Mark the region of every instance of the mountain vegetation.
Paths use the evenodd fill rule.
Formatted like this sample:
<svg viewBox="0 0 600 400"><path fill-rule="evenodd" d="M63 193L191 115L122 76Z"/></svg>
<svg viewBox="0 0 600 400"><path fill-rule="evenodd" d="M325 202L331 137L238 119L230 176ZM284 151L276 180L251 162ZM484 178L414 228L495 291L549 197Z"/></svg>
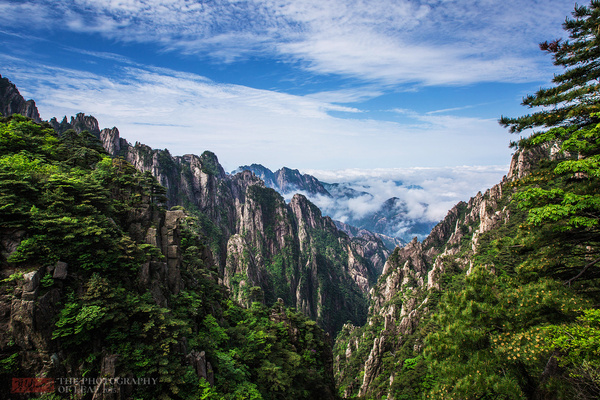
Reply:
<svg viewBox="0 0 600 400"><path fill-rule="evenodd" d="M69 120L42 122L32 101L25 101L7 80L0 78L3 117L0 121L0 383L0 398L27 398L33 390L42 398L167 399L473 399L584 400L600 398L600 120L598 89L600 42L600 0L592 0L588 6L578 6L564 25L570 39L540 44L565 71L554 78L555 86L524 98L523 105L538 110L518 118L501 117L500 123L515 133L535 131L512 145L515 150L507 176L499 184L454 207L421 243L416 239L389 254L378 237L344 233L304 196L296 195L288 202L248 170L227 176L213 153L178 156L121 139L117 128L100 130L95 118L79 114ZM288 170L280 180L303 179L307 185L319 183Z"/></svg>
<svg viewBox="0 0 600 400"><path fill-rule="evenodd" d="M369 321L364 327L345 326L335 344L336 377L341 395L349 398L446 399L596 399L600 397L600 322L598 310L600 306L600 224L600 127L598 119L598 68L600 1L592 1L589 6L578 6L564 25L571 39L541 44L541 49L552 53L556 64L567 68L554 78L555 86L524 98L524 105L542 110L517 118L502 118L500 122L514 132L537 127L545 128L513 144L516 150L508 175L499 185L454 208L423 243L414 242L390 256L376 287L372 288Z"/></svg>
<svg viewBox="0 0 600 400"><path fill-rule="evenodd" d="M65 118L59 123L55 118L49 122L58 133L72 129L76 132L88 131L98 137L110 155L128 161L139 170L154 176L165 189L166 205L170 207L183 207L198 219L201 228L210 241L210 249L223 282L238 303L248 306L255 300L271 305L280 297L287 306L295 307L314 320L333 337L348 320L361 325L367 319L367 293L381 271L389 252L380 237L373 235L350 236L336 227L330 218L323 217L320 210L303 196L296 195L287 203L274 189L266 188L263 181L247 171L231 175L226 174L213 153L207 151L200 155L171 156L168 150L156 150L140 143L132 145L122 138L116 128L100 130L96 118L79 114L69 121Z"/></svg>
<svg viewBox="0 0 600 400"><path fill-rule="evenodd" d="M2 337L0 341L0 381L2 398L18 398L19 391L9 394L6 388L15 388L15 378L55 377L55 391L42 395L48 398L102 398L242 399L334 398L330 346L323 330L298 311L285 307L281 301L268 307L257 301L244 308L229 298L226 288L218 283L218 269L210 252L210 239L202 233L200 221L182 210L165 210L165 190L150 173L139 171L122 159L109 157L96 137L86 131L78 133L71 129L59 134L48 124L38 124L18 114L0 120L0 187L2 254L2 275L0 298ZM144 377L146 384L115 385L94 382L86 384L84 378ZM63 383L64 378L80 379L81 384Z"/></svg>

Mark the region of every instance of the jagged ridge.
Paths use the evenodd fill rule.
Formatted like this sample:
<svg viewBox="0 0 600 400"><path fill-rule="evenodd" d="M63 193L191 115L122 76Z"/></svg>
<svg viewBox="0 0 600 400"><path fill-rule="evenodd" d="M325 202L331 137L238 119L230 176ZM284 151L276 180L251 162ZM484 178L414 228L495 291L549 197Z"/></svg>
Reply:
<svg viewBox="0 0 600 400"><path fill-rule="evenodd" d="M383 398L392 394L395 376L402 372L385 364L384 358L392 354L401 359L418 356L421 352L425 335L422 330L426 327L437 301L445 274L470 274L481 236L508 223L511 219L511 212L506 205L513 190L513 183L522 178L539 166L540 162L570 156L558 152L558 145L546 145L519 151L513 156L508 173L500 183L470 199L467 203L461 202L454 206L423 242L414 240L402 248L397 248L387 261L378 282L370 291L371 303L367 324L362 329L350 325L345 326L336 344L335 355L335 367L336 379L343 397L364 396Z"/></svg>
<svg viewBox="0 0 600 400"><path fill-rule="evenodd" d="M114 157L122 157L141 171L150 173L165 187L168 207L183 206L197 214L205 232L211 239L211 250L225 284L240 303L247 304L254 299L272 303L279 297L285 300L286 305L297 307L334 335L348 319L359 324L365 321L367 306L366 295L382 269L389 252L378 237L351 238L337 228L329 218L323 218L318 209L302 196L295 196L288 206L275 191L265 188L263 181L247 171L232 175L226 174L213 153L207 151L200 155L172 156L168 150L156 150L140 143L130 144L121 137L117 128L100 129L96 118L79 113L69 121L66 117L60 122L54 118L49 122L59 134L73 128L77 132L88 131L99 138L107 152ZM297 176L299 171L282 171L281 176ZM258 294L253 288L261 288Z"/></svg>

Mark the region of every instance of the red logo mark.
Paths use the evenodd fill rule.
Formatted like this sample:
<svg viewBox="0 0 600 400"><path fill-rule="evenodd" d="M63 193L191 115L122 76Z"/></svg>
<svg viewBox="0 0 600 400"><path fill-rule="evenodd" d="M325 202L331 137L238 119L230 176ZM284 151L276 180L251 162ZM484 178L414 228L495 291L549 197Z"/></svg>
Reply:
<svg viewBox="0 0 600 400"><path fill-rule="evenodd" d="M15 394L18 393L35 393L54 392L55 389L54 384L54 379L50 378L12 378L11 393Z"/></svg>

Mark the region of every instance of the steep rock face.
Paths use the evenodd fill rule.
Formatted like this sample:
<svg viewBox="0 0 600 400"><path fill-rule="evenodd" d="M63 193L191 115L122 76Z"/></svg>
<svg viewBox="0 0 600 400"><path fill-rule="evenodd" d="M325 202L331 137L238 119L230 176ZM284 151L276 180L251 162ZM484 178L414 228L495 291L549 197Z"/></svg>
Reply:
<svg viewBox="0 0 600 400"><path fill-rule="evenodd" d="M253 164L249 166L240 166L235 172L250 171L263 180L266 186L272 188L285 195L298 192L302 192L310 196L319 195L331 197L331 195L320 181L313 176L308 174L302 174L296 169L292 169L284 167L274 172L259 164Z"/></svg>
<svg viewBox="0 0 600 400"><path fill-rule="evenodd" d="M226 174L215 155L208 151L199 156L191 154L173 157L167 150L156 150L140 143L130 144L121 137L117 128L100 129L96 118L80 113L68 120L65 116L60 123L54 118L49 122L59 134L73 128L77 132L88 131L98 138L107 152L114 157L122 157L137 169L155 177L166 190L167 207L184 206L197 215L205 233L210 237L212 257L218 265L225 284L243 304L258 299L270 303L281 297L288 305L295 306L317 320L332 334L347 320L362 324L366 315L366 294L381 269L388 253L381 241L375 237L350 238L336 228L331 219L322 217L319 209L302 196L294 197L288 206L276 191L264 188L264 182L248 171L231 176ZM146 232L141 221L131 221L130 235L137 240L145 240L160 247L166 256L165 265L152 264L147 267L148 271L157 269L164 274L170 290L177 292L179 256L171 239L164 241L157 236L160 232L153 230ZM287 188L326 192L316 178L285 168L273 175L273 180ZM24 103L13 84L9 84L12 95L2 97L2 104ZM154 289L153 294L158 303L162 302L160 293Z"/></svg>
<svg viewBox="0 0 600 400"><path fill-rule="evenodd" d="M241 166L231 173L236 174L240 172L248 171L252 173L263 181L267 187L273 188L277 190L276 182L277 180L274 173L269 169L260 164L250 164L252 165Z"/></svg>
<svg viewBox="0 0 600 400"><path fill-rule="evenodd" d="M301 174L298 170L285 167L277 171L276 171L274 175L277 185L283 193L301 191L313 194L331 197L328 191L323 186L319 180L312 176L307 174Z"/></svg>
<svg viewBox="0 0 600 400"><path fill-rule="evenodd" d="M25 269L31 272L23 273L5 260L15 251L23 236L13 235L9 229L0 228L0 235L13 238L12 242L6 240L2 242L2 252L5 256L1 263L0 276L14 283L13 285L4 285L0 293L0 331L6 333L0 340L0 349L19 348L21 372L28 376L63 376L70 373L77 377L82 371L64 370L65 358L68 349L61 349L53 339L53 333L57 316L68 298L68 291L84 280L78 267L59 261L51 265L32 265ZM181 211L167 211L163 213L151 209L148 204L143 204L141 208L132 209L128 218L129 232L138 232L147 243L157 246L161 251L165 261L154 259L142 265L137 276L132 277L141 292L149 291L157 305L167 307L167 299L177 294L182 289L180 247L181 243L180 222L187 216ZM52 278L53 283L50 289L45 286L42 278Z"/></svg>
<svg viewBox="0 0 600 400"><path fill-rule="evenodd" d="M103 146L108 153L113 156L118 156L121 151L121 141L119 132L117 128L113 127L112 129L106 128L100 132L99 137L101 141Z"/></svg>
<svg viewBox="0 0 600 400"><path fill-rule="evenodd" d="M8 79L3 77L0 74L0 113L5 116L9 116L15 114L20 114L29 118L39 123L41 120L38 110L33 100L25 100L21 95L15 85L11 83Z"/></svg>
<svg viewBox="0 0 600 400"><path fill-rule="evenodd" d="M87 116L83 113L78 113L75 117L71 117L70 121L68 121L66 116L64 116L63 120L59 123L56 118L52 118L49 122L57 132L61 133L69 129L74 129L78 133L88 130L87 131L93 134L97 137L99 137L100 131L99 127L98 122L95 118L91 116Z"/></svg>
<svg viewBox="0 0 600 400"><path fill-rule="evenodd" d="M334 334L346 320L364 320L367 311L364 297L374 280L376 273L371 262L360 255L361 245L337 230L331 219L322 217L319 210L302 195L296 195L287 205L280 195L273 190L257 185L247 187L246 202L237 203L238 223L235 234L230 237L227 244L227 256L223 277L225 285L230 287L236 299L242 303L248 303L262 298L268 305L278 298L302 311L315 320L330 333Z"/></svg>
<svg viewBox="0 0 600 400"><path fill-rule="evenodd" d="M418 354L423 343L419 341L421 336L414 336L423 320L428 319L432 294L440 290L444 274L449 267L468 274L472 265L471 258L477 253L479 240L482 234L506 224L511 216L504 199L512 192L511 182L526 175L542 161L570 156L557 153L552 145L530 150L521 150L513 156L509 172L500 183L470 199L467 203L462 202L455 205L422 243L414 240L402 248L397 248L387 261L378 282L370 291L371 303L367 325L362 328L345 326L336 344L335 355L335 370L337 382L346 398L357 395L378 398L386 398L394 380L394 373L389 367L384 371L384 359L391 354L399 353L404 346L409 345L414 347L413 353ZM361 365L358 371L348 366L357 364Z"/></svg>
<svg viewBox="0 0 600 400"><path fill-rule="evenodd" d="M92 117L79 114L68 122L66 118L59 125L54 119L52 123L59 132L67 129L88 130L98 137L109 154L124 158L139 170L153 175L166 190L167 207L183 206L199 214L207 235L211 236L213 257L219 266L225 284L240 303L247 304L258 299L269 304L281 297L288 306L294 306L316 320L332 335L348 320L362 324L366 315L366 295L380 272L389 253L379 238L374 236L351 238L337 228L331 219L322 217L320 210L303 196L294 196L288 205L278 193L265 187L264 182L247 170L228 176L213 153L207 151L200 155L173 156L166 150L154 149L140 143L130 144L121 138L116 128L99 130L97 121ZM302 175L297 171L283 168L271 178L289 188L294 187L321 186L316 179Z"/></svg>

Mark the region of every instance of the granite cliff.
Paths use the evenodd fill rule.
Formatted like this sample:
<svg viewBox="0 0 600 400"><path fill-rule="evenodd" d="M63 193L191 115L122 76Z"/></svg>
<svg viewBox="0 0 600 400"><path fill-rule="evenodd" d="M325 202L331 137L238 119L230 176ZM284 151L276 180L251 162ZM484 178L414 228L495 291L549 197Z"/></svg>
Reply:
<svg viewBox="0 0 600 400"><path fill-rule="evenodd" d="M0 113L5 116L9 116L13 114L18 114L23 115L37 122L41 122L40 116L34 101L32 100L26 100L23 98L18 90L8 79L4 78L0 74L0 96L1 102Z"/></svg>
<svg viewBox="0 0 600 400"><path fill-rule="evenodd" d="M251 301L258 300L271 304L281 297L286 305L296 307L334 335L347 320L360 325L365 320L367 308L367 293L381 271L390 252L378 236L351 237L336 228L331 219L322 216L318 208L301 195L294 196L288 205L276 191L266 188L263 181L246 170L233 175L226 174L213 153L207 151L200 155L172 156L168 150L156 150L140 143L131 144L121 137L117 128L100 129L96 118L80 113L68 120L65 116L61 122L54 118L48 122L60 134L73 129L76 133L87 131L98 138L107 152L114 157L119 157L131 163L137 170L150 174L166 189L166 207L183 206L199 218L200 224L211 241L210 248L224 283L241 304L249 305ZM291 176L298 175L297 171L283 170L274 178L284 183ZM318 181L304 178L307 182L318 185Z"/></svg>
<svg viewBox="0 0 600 400"><path fill-rule="evenodd" d="M422 380L417 386L423 391L429 386L428 379L433 381L433 375L426 375L423 356L427 335L433 330L438 329L433 321L434 315L438 311L440 296L470 275L475 261L489 253L489 248L482 249L481 242L483 237L487 246L490 242L490 237L499 237L523 222L522 211L517 218L512 214L520 211L510 201L520 179L526 178L542 164L570 157L570 153L560 152L557 143L518 150L514 155L508 173L501 182L483 193L479 193L467 202L461 202L454 206L423 242L419 242L415 239L402 248L397 248L387 261L378 282L370 291L370 306L367 324L361 328L350 325L346 325L337 339L335 351L335 372L340 394L346 398L403 398L417 395L418 391L408 391L407 386L414 390L416 375ZM493 266L488 267L494 273Z"/></svg>

